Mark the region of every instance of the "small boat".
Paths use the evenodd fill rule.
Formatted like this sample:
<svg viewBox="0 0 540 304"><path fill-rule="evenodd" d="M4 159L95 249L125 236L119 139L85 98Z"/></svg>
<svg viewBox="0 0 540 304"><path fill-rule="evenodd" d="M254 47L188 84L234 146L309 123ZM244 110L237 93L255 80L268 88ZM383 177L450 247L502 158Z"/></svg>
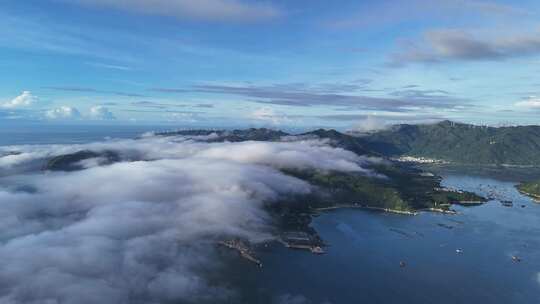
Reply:
<svg viewBox="0 0 540 304"><path fill-rule="evenodd" d="M464 252L463 251L462 249L456 249L456 253L460 254Z"/></svg>
<svg viewBox="0 0 540 304"><path fill-rule="evenodd" d="M508 207L513 207L513 202L508 200L503 200L500 202L503 206Z"/></svg>
<svg viewBox="0 0 540 304"><path fill-rule="evenodd" d="M406 265L407 264L403 261L399 261L401 262L399 264L401 268L404 268Z"/></svg>
<svg viewBox="0 0 540 304"><path fill-rule="evenodd" d="M520 262L521 260L522 259L517 256L512 256L512 261L516 262Z"/></svg>
<svg viewBox="0 0 540 304"><path fill-rule="evenodd" d="M319 246L314 246L310 248L310 251L315 254L323 254L325 253L323 249Z"/></svg>

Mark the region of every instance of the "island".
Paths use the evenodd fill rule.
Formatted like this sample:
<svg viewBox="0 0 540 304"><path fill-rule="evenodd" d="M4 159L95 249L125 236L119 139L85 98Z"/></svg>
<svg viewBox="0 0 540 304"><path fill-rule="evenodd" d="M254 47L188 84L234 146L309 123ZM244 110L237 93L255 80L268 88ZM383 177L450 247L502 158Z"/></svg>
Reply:
<svg viewBox="0 0 540 304"><path fill-rule="evenodd" d="M366 138L360 138L333 130L325 130L321 129L296 135L280 131L262 128L258 129L253 128L242 130L185 130L155 134L155 136L184 136L207 142L278 141L313 139L322 139L332 146L348 150L360 155L375 157L382 161L364 163L365 172L349 172L325 171L310 169L280 169L282 173L308 182L313 187L311 193L283 198L278 201L267 202L264 207L274 222L276 240L287 248L305 250L314 254L324 254L324 242L311 225L313 217L323 212L327 212L339 208L359 208L377 212L386 212L409 216L424 212L457 213L452 209L452 205L473 206L484 203L486 199L473 193L443 187L439 175L426 171L414 163L399 161L382 153L366 142ZM126 159L119 151L109 150L82 150L74 153L56 156L46 160L43 167L44 171L63 171L84 170L83 161L98 158L105 164L110 164L123 161L148 161L144 159ZM254 247L248 240L226 239L218 243L224 247L235 250L244 258L261 267L262 262L257 259Z"/></svg>
<svg viewBox="0 0 540 304"><path fill-rule="evenodd" d="M521 193L528 196L534 200L535 202L540 203L540 180L535 180L537 181L528 182L524 182L517 185L516 187L520 193Z"/></svg>
<svg viewBox="0 0 540 304"><path fill-rule="evenodd" d="M68 154L65 154L53 157L47 160L43 166L43 170L58 171L75 171L84 169L83 162L92 159L98 160L101 165L111 164L117 162L121 161L119 154L113 151L107 150L101 151L81 150L76 152Z"/></svg>

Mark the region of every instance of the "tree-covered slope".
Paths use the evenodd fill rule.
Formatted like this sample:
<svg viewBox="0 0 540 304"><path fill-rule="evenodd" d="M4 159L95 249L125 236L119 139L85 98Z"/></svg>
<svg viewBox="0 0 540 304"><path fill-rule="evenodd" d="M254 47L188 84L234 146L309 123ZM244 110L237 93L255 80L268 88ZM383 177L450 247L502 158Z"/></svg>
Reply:
<svg viewBox="0 0 540 304"><path fill-rule="evenodd" d="M411 211L434 208L448 210L451 204L483 203L485 199L470 192L456 191L442 188L438 176L426 175L423 171L407 166L389 163L374 166L370 168L379 175L377 177L360 173L325 172L305 170L301 171L287 170L286 173L306 181L322 190L322 193L316 193L308 199L311 208L319 208L332 207L338 205L348 205L357 204L361 206L400 211Z"/></svg>
<svg viewBox="0 0 540 304"><path fill-rule="evenodd" d="M306 136L315 136L319 138L326 139L330 140L330 145L348 150L360 155L370 155L375 156L384 155L384 153L381 153L372 148L370 143L365 141L364 138L359 137L355 137L348 134L342 133L332 129L328 130L322 129L318 129L316 130L301 134L301 135Z"/></svg>
<svg viewBox="0 0 540 304"><path fill-rule="evenodd" d="M540 165L540 126L492 127L486 127L455 123L448 121L444 121L439 123L430 125L398 125L389 130L378 132L364 139L370 148L380 153L391 156L408 155L438 159L465 164L499 164L522 165Z"/></svg>
<svg viewBox="0 0 540 304"><path fill-rule="evenodd" d="M225 130L183 130L167 132L160 132L155 135L162 136L208 136L215 135L215 138L209 138L206 140L210 142L217 141L226 141L235 142L252 140L255 141L277 141L281 139L281 137L289 135L288 133L282 131L265 128L251 128L247 129Z"/></svg>
<svg viewBox="0 0 540 304"><path fill-rule="evenodd" d="M537 181L527 182L522 183L518 185L517 184L517 189L522 193L529 196L538 201L540 201L540 180L535 180Z"/></svg>
<svg viewBox="0 0 540 304"><path fill-rule="evenodd" d="M540 166L540 126L492 127L485 127L444 121L436 124L426 125L398 125L388 130L377 132L367 136L354 136L334 130L328 130L320 129L301 134L299 136L311 136L329 140L330 145L349 150L361 155L397 157L405 155L438 159L460 164L491 165L519 165ZM208 142L228 141L233 142L250 140L259 141L279 141L290 134L282 131L263 128L252 128L243 130L190 130L159 133L155 135L166 136L180 135L185 136L206 136Z"/></svg>

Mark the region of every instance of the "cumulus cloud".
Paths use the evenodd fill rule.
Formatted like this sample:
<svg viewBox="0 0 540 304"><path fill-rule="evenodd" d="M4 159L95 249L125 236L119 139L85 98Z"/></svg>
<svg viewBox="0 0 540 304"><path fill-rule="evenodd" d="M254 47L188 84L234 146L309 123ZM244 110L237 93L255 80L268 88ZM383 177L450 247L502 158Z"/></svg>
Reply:
<svg viewBox="0 0 540 304"><path fill-rule="evenodd" d="M225 238L240 237L255 242L272 238L273 230L270 219L263 206L290 195L309 193L313 188L305 182L282 173L282 168L305 168L322 170L363 171L362 164L365 160L351 152L328 146L323 141L211 143L183 137L159 137L148 135L138 140L112 140L81 145L50 145L0 147L0 167L21 168L47 157L79 150L116 151L127 161L104 166L96 162L87 162L87 169L73 172L44 172L12 171L11 175L0 177L0 258L3 262L0 268L0 303L115 303L214 302L235 292L208 282L204 274L219 270L221 265L216 253L215 241Z"/></svg>
<svg viewBox="0 0 540 304"><path fill-rule="evenodd" d="M401 65L414 62L435 63L459 60L466 61L489 60L500 60L517 57L540 54L540 38L538 30L534 32L506 35L487 33L475 33L459 30L444 29L442 30L435 30L426 32L421 42L409 45L393 56L391 64L396 65Z"/></svg>
<svg viewBox="0 0 540 304"><path fill-rule="evenodd" d="M2 107L12 109L24 107L27 107L31 105L35 102L37 101L37 97L33 95L30 91L23 91L21 94L10 101L3 104Z"/></svg>
<svg viewBox="0 0 540 304"><path fill-rule="evenodd" d="M528 109L540 110L540 98L535 96L531 96L526 99L516 103L514 104L518 107Z"/></svg>
<svg viewBox="0 0 540 304"><path fill-rule="evenodd" d="M238 0L132 0L128 1L124 0L77 0L78 3L94 7L101 7L152 15L170 16L183 19L187 18L211 21L224 21L247 22L266 20L278 17L282 14L277 8L267 3L249 3Z"/></svg>
<svg viewBox="0 0 540 304"><path fill-rule="evenodd" d="M64 120L77 119L81 118L81 115L77 108L68 106L62 106L57 108L46 111L45 116L49 119L55 119Z"/></svg>
<svg viewBox="0 0 540 304"><path fill-rule="evenodd" d="M376 116L372 115L368 115L365 119L360 120L355 123L352 129L353 132L366 133L383 130L388 128L390 125L387 121Z"/></svg>
<svg viewBox="0 0 540 304"><path fill-rule="evenodd" d="M102 106L95 106L91 108L90 109L89 117L92 119L103 120L112 120L116 119L115 115L106 107Z"/></svg>

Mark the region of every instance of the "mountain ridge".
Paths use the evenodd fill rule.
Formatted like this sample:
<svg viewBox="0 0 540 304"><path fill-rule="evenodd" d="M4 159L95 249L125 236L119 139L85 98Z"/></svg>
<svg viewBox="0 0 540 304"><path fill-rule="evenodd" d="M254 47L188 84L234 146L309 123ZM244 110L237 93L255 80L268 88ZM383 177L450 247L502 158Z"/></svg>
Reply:
<svg viewBox="0 0 540 304"><path fill-rule="evenodd" d="M443 121L435 124L415 125L401 124L386 130L374 133L366 137L367 144L376 151L388 156L401 156L405 155L438 159L460 164L497 165L540 165L540 126L525 126L497 127L479 126L448 121Z"/></svg>
<svg viewBox="0 0 540 304"><path fill-rule="evenodd" d="M240 130L222 131L213 131L191 130L161 133L156 135L208 135L215 132L218 136L214 141L234 141L253 140L276 141L285 136L314 136L324 139L329 139L332 145L347 149L359 154L375 156L392 157L410 156L436 159L457 164L492 165L540 166L540 126L535 125L523 126L497 127L479 126L446 120L433 124L406 124L394 125L388 129L361 136L357 136L341 132L334 129L319 129L299 134L292 134L278 130L263 128L255 128Z"/></svg>

